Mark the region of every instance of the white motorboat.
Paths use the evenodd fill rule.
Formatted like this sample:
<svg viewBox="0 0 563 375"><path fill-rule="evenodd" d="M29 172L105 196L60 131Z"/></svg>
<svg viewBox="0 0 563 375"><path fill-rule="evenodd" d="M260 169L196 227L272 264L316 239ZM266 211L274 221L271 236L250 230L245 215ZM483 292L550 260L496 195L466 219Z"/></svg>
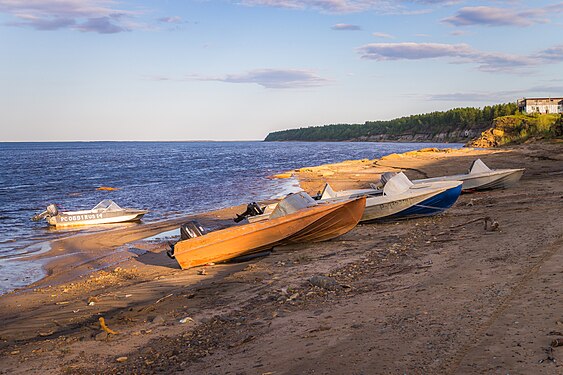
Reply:
<svg viewBox="0 0 563 375"><path fill-rule="evenodd" d="M490 169L484 162L477 158L472 164L468 173L462 174L438 177L416 180L413 181L414 184L423 184L431 182L444 181L451 181L455 180L463 182L462 189L464 191L471 191L497 189L510 187L519 181L525 170L524 168L516 169Z"/></svg>
<svg viewBox="0 0 563 375"><path fill-rule="evenodd" d="M461 181L439 181L426 183L414 184L402 172L395 175L389 174L382 178L384 185L382 190L376 189L367 189L373 194L367 195L366 208L360 222L401 219L433 215L442 212L453 205L460 195L462 183ZM357 194L357 190L342 191L331 195L326 185L323 193L328 192L323 199L330 200L348 198Z"/></svg>
<svg viewBox="0 0 563 375"><path fill-rule="evenodd" d="M129 208L122 208L110 199L104 199L91 210L60 212L55 204L50 204L45 211L34 216L31 220L36 221L44 219L51 225L58 227L86 225L109 224L135 221L139 220L149 211Z"/></svg>

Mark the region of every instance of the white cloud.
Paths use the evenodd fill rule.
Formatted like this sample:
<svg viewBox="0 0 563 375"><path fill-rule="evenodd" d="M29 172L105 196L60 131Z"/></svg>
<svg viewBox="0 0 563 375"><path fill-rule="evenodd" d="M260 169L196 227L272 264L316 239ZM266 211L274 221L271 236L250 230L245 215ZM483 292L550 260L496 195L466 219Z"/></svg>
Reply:
<svg viewBox="0 0 563 375"><path fill-rule="evenodd" d="M117 2L110 0L0 0L0 13L5 13L13 16L16 20L6 23L11 26L33 28L37 30L52 30L68 28L85 32L110 33L116 33L130 30L142 26L129 20L140 13L133 11L117 8Z"/></svg>
<svg viewBox="0 0 563 375"><path fill-rule="evenodd" d="M394 36L393 35L381 32L375 32L371 34L375 37L390 39L394 38Z"/></svg>
<svg viewBox="0 0 563 375"><path fill-rule="evenodd" d="M229 74L222 77L197 77L198 80L217 81L232 83L254 83L266 88L279 89L313 87L326 85L328 80L320 77L311 71L292 69L257 69L248 72L237 74Z"/></svg>
<svg viewBox="0 0 563 375"><path fill-rule="evenodd" d="M362 30L360 26L356 25L348 24L337 24L333 26L332 25L331 29L339 31L357 31Z"/></svg>
<svg viewBox="0 0 563 375"><path fill-rule="evenodd" d="M537 57L549 62L549 61L558 62L562 62L563 60L563 44L562 44L544 50L539 52L537 56Z"/></svg>
<svg viewBox="0 0 563 375"><path fill-rule="evenodd" d="M454 57L467 56L471 54L471 50L469 46L465 44L449 45L451 44L425 43L404 42L406 43L375 43L366 45L358 48L362 58L380 61L389 60L414 59L421 59L441 57Z"/></svg>
<svg viewBox="0 0 563 375"><path fill-rule="evenodd" d="M563 2L552 6L519 10L508 8L492 7L488 6L466 7L460 9L456 15L443 19L443 22L456 26L484 25L487 26L512 26L525 27L540 23L545 23L549 22L548 15L563 12Z"/></svg>
<svg viewBox="0 0 563 375"><path fill-rule="evenodd" d="M158 19L159 22L173 24L178 24L183 22L181 17L177 16L169 16L167 17L163 17Z"/></svg>
<svg viewBox="0 0 563 375"><path fill-rule="evenodd" d="M425 97L425 99L433 101L479 102L499 103L500 102L514 102L518 98L534 96L541 96L560 95L563 90L563 86L535 86L523 89L483 92L460 92L437 94Z"/></svg>
<svg viewBox="0 0 563 375"><path fill-rule="evenodd" d="M191 75L180 78L175 78L162 75L147 75L142 78L149 81L215 81L228 83L251 84L257 84L263 87L273 89L282 89L299 88L316 87L326 85L331 81L321 77L309 70L291 69L256 69L251 71L235 74L228 74L220 76L211 76Z"/></svg>
<svg viewBox="0 0 563 375"><path fill-rule="evenodd" d="M261 6L292 9L309 9L329 13L352 13L368 11L372 11L384 14L422 14L431 12L431 9L409 9L402 4L406 3L428 5L448 5L456 1L446 0L431 0L427 1L413 0L404 0L400 1L386 0L242 0L242 4L249 6Z"/></svg>
<svg viewBox="0 0 563 375"><path fill-rule="evenodd" d="M470 63L477 64L479 70L487 72L515 72L523 69L532 67L540 63L538 57L534 56L523 56L489 52L478 51L465 44L416 43L412 42L404 43L377 43L367 44L357 49L362 58L379 61L396 60L414 60L444 58L448 58L455 63ZM549 49L542 52L546 56L557 56L555 52L550 54Z"/></svg>

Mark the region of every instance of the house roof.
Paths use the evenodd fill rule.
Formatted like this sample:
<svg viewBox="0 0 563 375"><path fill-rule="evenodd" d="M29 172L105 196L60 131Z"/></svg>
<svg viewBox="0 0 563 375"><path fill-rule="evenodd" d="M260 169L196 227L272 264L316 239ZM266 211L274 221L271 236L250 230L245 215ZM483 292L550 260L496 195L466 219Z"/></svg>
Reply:
<svg viewBox="0 0 563 375"><path fill-rule="evenodd" d="M528 105L534 105L559 104L563 104L563 97L558 97L560 98L524 98L518 101L520 103Z"/></svg>

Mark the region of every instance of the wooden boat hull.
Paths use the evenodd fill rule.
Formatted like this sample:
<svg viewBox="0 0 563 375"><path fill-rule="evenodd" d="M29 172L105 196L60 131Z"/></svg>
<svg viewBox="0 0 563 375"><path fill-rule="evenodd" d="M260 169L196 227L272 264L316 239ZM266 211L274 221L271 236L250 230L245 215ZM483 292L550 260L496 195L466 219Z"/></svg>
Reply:
<svg viewBox="0 0 563 375"><path fill-rule="evenodd" d="M61 213L48 219L48 224L58 227L93 225L118 223L127 222L138 221L149 211L141 210L134 210L130 209L119 212L104 212L82 211L63 213Z"/></svg>
<svg viewBox="0 0 563 375"><path fill-rule="evenodd" d="M174 256L181 268L185 269L213 262L220 262L243 255L264 250L282 244L310 241L323 241L336 237L349 231L357 224L361 217L365 207L365 196L352 200L318 205L278 218L228 228L178 242L174 247Z"/></svg>

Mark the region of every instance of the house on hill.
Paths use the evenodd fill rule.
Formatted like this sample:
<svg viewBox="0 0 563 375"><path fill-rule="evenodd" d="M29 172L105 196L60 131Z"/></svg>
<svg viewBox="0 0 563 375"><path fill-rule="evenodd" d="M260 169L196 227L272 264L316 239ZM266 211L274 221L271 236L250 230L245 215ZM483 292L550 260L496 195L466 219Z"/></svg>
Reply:
<svg viewBox="0 0 563 375"><path fill-rule="evenodd" d="M557 98L527 98L519 99L517 103L520 112L531 113L563 113L563 97Z"/></svg>

